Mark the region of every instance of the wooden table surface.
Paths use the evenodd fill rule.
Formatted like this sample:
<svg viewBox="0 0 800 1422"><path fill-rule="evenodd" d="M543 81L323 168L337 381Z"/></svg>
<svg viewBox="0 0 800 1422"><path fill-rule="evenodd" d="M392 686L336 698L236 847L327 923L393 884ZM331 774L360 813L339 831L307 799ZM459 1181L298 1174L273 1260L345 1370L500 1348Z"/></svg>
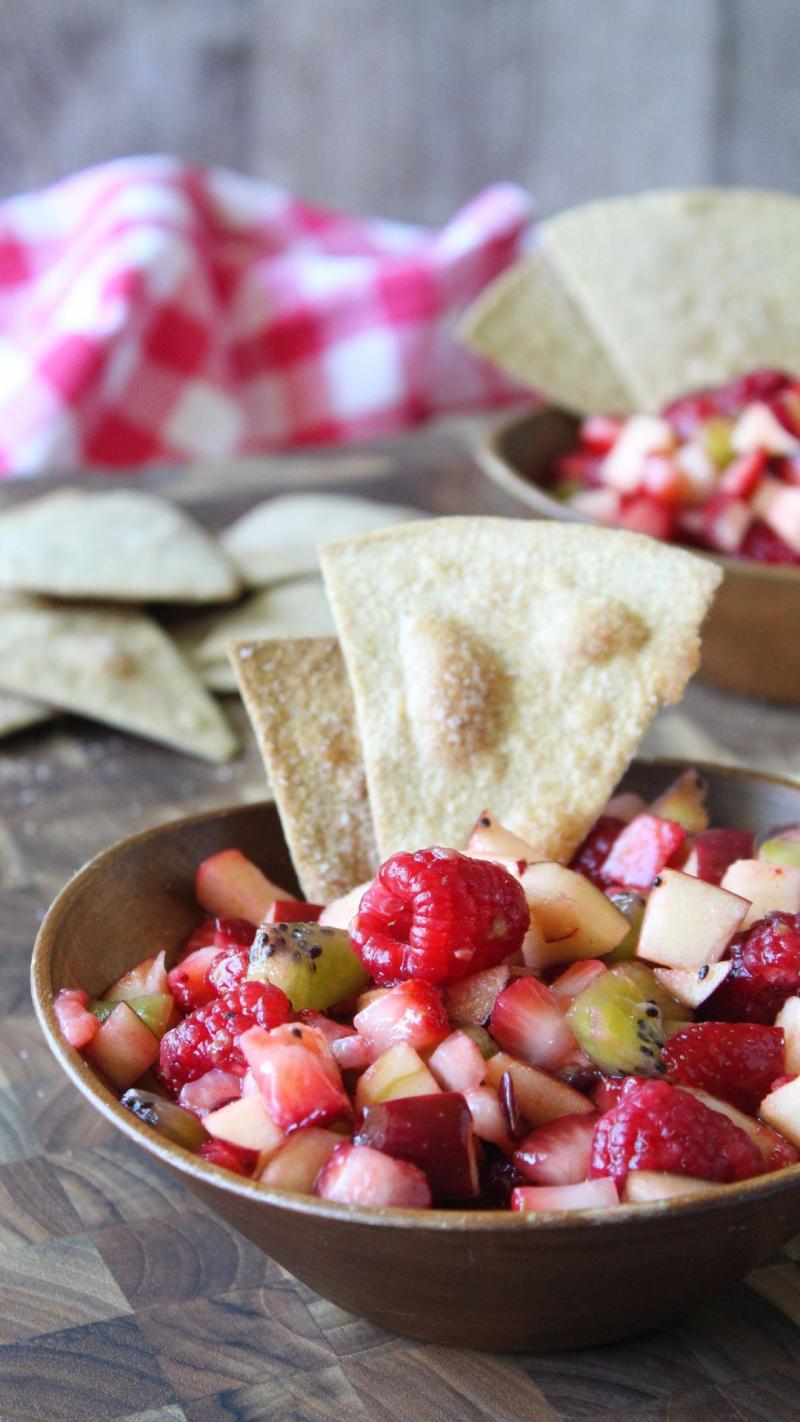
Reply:
<svg viewBox="0 0 800 1422"><path fill-rule="evenodd" d="M365 1422L474 1422L555 1422L559 1419L780 1422L800 1416L800 1239L735 1290L660 1333L590 1351L508 1358L427 1346L383 1333L317 1298L226 1227L90 1108L61 1075L40 1038L28 995L30 945L48 903L70 874L93 854L121 836L195 809L264 796L262 773L251 740L239 760L216 768L79 720L66 719L3 743L0 752L0 1268L0 1417L3 1422L234 1422L317 1422L339 1414ZM291 486L350 487L444 511L516 512L478 473L467 454L473 427L460 425L385 446L178 474L147 474L141 483L173 492L210 524L221 525L267 492ZM697 686L679 712L669 712L649 739L653 750L742 757L757 736L760 762L800 773L796 712L748 704ZM3 492L6 500L31 492L28 485ZM237 703L230 710L246 731Z"/></svg>

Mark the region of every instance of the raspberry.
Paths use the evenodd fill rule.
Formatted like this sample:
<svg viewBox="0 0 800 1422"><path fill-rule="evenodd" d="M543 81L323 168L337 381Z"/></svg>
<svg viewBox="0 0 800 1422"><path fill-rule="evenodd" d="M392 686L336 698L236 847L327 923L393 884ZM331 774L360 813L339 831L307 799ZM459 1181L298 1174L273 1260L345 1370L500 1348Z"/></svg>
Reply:
<svg viewBox="0 0 800 1422"><path fill-rule="evenodd" d="M245 980L249 965L249 947L227 951L223 951L213 959L207 974L209 984L213 986L218 995L223 995L240 986Z"/></svg>
<svg viewBox="0 0 800 1422"><path fill-rule="evenodd" d="M245 1176L251 1176L258 1158L257 1152L212 1138L204 1142L201 1146L198 1153L200 1157L211 1163L227 1169L234 1173Z"/></svg>
<svg viewBox="0 0 800 1422"><path fill-rule="evenodd" d="M629 1170L648 1170L688 1176L720 1183L742 1180L764 1173L762 1156L747 1134L721 1113L713 1110L691 1095L662 1081L641 1082L630 1080L625 1083L618 1106L602 1117L596 1126L592 1147L590 1177L611 1176L621 1187Z"/></svg>
<svg viewBox="0 0 800 1422"><path fill-rule="evenodd" d="M702 1015L706 1020L771 1024L787 998L800 992L800 916L784 912L772 912L735 937L731 947L732 969L721 985L703 1004Z"/></svg>
<svg viewBox="0 0 800 1422"><path fill-rule="evenodd" d="M270 1029L288 1021L290 1009L288 998L280 989L270 984L248 982L196 1010L163 1036L160 1047L159 1072L165 1083L175 1091L216 1066L244 1073L247 1065L237 1043L238 1036L254 1025Z"/></svg>
<svg viewBox="0 0 800 1422"><path fill-rule="evenodd" d="M710 1021L687 1026L674 1033L664 1045L663 1059L671 1076L684 1084L699 1087L737 1107L745 1113L756 1114L760 1103L784 1068L784 1034L780 1028L751 1023L729 1023Z"/></svg>
<svg viewBox="0 0 800 1422"><path fill-rule="evenodd" d="M745 558L774 565L800 565L800 555L791 548L762 520L756 519L751 525L746 534L739 550L739 555Z"/></svg>
<svg viewBox="0 0 800 1422"><path fill-rule="evenodd" d="M349 932L354 949L376 982L385 985L412 977L436 984L451 983L497 964L519 949L531 919L521 884L498 864L471 858L452 850L435 847L412 853L400 852L391 857L380 867L374 881L365 894Z"/></svg>
<svg viewBox="0 0 800 1422"><path fill-rule="evenodd" d="M582 874L601 889L610 882L608 877L602 873L602 866L618 836L625 827L625 821L612 816L601 816L587 835L576 851L570 864L572 869Z"/></svg>

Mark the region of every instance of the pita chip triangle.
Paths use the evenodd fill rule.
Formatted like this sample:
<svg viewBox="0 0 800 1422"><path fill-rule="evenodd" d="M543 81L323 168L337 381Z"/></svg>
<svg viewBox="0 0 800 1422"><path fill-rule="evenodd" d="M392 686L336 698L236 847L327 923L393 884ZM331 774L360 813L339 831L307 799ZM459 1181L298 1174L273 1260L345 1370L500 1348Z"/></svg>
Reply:
<svg viewBox="0 0 800 1422"><path fill-rule="evenodd" d="M213 761L228 759L237 748L236 740L223 715L165 633L154 621L135 610L49 603L42 599L10 599L0 606L0 687L7 691L47 702Z"/></svg>
<svg viewBox="0 0 800 1422"><path fill-rule="evenodd" d="M386 530L323 547L322 564L354 696L380 857L437 843L458 848L481 811L489 810L546 858L568 859L601 810L660 705L678 700L699 661L699 628L722 574L711 562L643 536L601 529L522 520L454 517Z"/></svg>
<svg viewBox="0 0 800 1422"><path fill-rule="evenodd" d="M57 713L54 709L29 699L0 692L0 736L6 736L53 718Z"/></svg>
<svg viewBox="0 0 800 1422"><path fill-rule="evenodd" d="M239 575L216 539L180 508L146 491L88 492L67 489L36 498L0 514L0 588L63 597L102 599L124 602L209 602L231 600L240 590Z"/></svg>
<svg viewBox="0 0 800 1422"><path fill-rule="evenodd" d="M238 642L230 651L231 659L276 801L295 868L307 900L326 903L372 876L377 863L371 817L351 690L337 640L333 638Z"/></svg>

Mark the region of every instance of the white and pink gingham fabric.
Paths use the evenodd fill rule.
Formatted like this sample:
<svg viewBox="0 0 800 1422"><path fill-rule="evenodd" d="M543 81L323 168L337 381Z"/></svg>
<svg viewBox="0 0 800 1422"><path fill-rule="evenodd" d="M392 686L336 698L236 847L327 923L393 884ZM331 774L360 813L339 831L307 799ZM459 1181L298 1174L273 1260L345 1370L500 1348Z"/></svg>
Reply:
<svg viewBox="0 0 800 1422"><path fill-rule="evenodd" d="M485 284L522 251L531 223L531 198L517 186L502 184L484 191L440 230L339 214L308 205L279 187L224 171L192 168L172 158L150 157L117 161L79 174L47 189L0 203L0 472L29 474L78 466L120 467L210 458L389 433L435 413L497 405L520 391L459 348L452 331L458 316Z"/></svg>

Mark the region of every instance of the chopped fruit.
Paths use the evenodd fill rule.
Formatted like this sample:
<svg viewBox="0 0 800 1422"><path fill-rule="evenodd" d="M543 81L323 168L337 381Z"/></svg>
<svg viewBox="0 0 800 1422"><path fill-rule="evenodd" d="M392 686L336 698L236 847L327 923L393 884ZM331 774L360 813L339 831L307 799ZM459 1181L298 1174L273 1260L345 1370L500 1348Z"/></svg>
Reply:
<svg viewBox="0 0 800 1422"><path fill-rule="evenodd" d="M479 1139L490 1142L506 1153L510 1155L514 1148L514 1143L509 1135L506 1117L501 1105L497 1090L489 1086L483 1085L466 1090L463 1095L472 1116L475 1133Z"/></svg>
<svg viewBox="0 0 800 1422"><path fill-rule="evenodd" d="M283 1132L268 1113L263 1101L259 1095L248 1095L225 1105L210 1113L204 1119L204 1126L209 1135L235 1145L258 1152L275 1152L285 1139Z"/></svg>
<svg viewBox="0 0 800 1422"><path fill-rule="evenodd" d="M468 839L466 851L470 856L492 860L506 860L531 862L539 857L533 847L511 831L505 828L490 812L486 811L477 819Z"/></svg>
<svg viewBox="0 0 800 1422"><path fill-rule="evenodd" d="M761 1157L766 1171L771 1172L795 1163L800 1159L800 1154L786 1138L770 1126L741 1111L730 1103L697 1087L680 1085L678 1089L689 1094L713 1111L721 1114L747 1135Z"/></svg>
<svg viewBox="0 0 800 1422"><path fill-rule="evenodd" d="M792 914L800 914L800 867L787 866L754 859L736 861L728 868L722 881L722 887L749 900L750 906L742 927L746 930L766 915L776 911Z"/></svg>
<svg viewBox="0 0 800 1422"><path fill-rule="evenodd" d="M250 952L249 979L273 984L285 992L296 1012L304 1009L325 1010L342 999L355 995L366 984L368 976L352 948L346 931L316 924L265 924L259 929Z"/></svg>
<svg viewBox="0 0 800 1422"><path fill-rule="evenodd" d="M178 1090L186 1083L217 1067L245 1070L245 1060L239 1046L239 1037L254 1025L270 1029L287 1021L289 1014L289 1001L277 987L246 982L243 986L193 1012L161 1038L159 1072L163 1080L174 1090Z"/></svg>
<svg viewBox="0 0 800 1422"><path fill-rule="evenodd" d="M800 867L800 839L776 838L763 842L758 850L758 858L774 864Z"/></svg>
<svg viewBox="0 0 800 1422"><path fill-rule="evenodd" d="M462 1030L457 1030L446 1037L428 1059L428 1067L444 1092L466 1092L481 1085L486 1073L485 1059L475 1041Z"/></svg>
<svg viewBox="0 0 800 1422"><path fill-rule="evenodd" d="M646 808L644 799L636 793L624 791L614 795L608 802L604 808L601 817L615 819L628 823Z"/></svg>
<svg viewBox="0 0 800 1422"><path fill-rule="evenodd" d="M786 1001L775 1019L775 1026L783 1030L785 1042L785 1052L783 1070L792 1076L800 1074L800 997L794 996Z"/></svg>
<svg viewBox="0 0 800 1422"><path fill-rule="evenodd" d="M182 1008L191 1011L212 1001L218 994L219 989L209 981L209 969L221 957L220 950L214 945L197 948L187 955L181 962L171 969L167 976L168 988L174 999Z"/></svg>
<svg viewBox="0 0 800 1422"><path fill-rule="evenodd" d="M745 920L749 907L748 901L725 887L718 887L677 870L663 869L649 897L636 950L636 957L665 967L691 970L716 962L722 958L732 938Z"/></svg>
<svg viewBox="0 0 800 1422"><path fill-rule="evenodd" d="M731 447L737 454L745 454L757 450L763 450L770 454L792 454L798 447L798 441L786 430L766 403L756 402L747 407L740 416L731 434Z"/></svg>
<svg viewBox="0 0 800 1422"><path fill-rule="evenodd" d="M240 1074L220 1068L213 1068L202 1076L184 1084L179 1093L179 1104L202 1118L210 1112L239 1097L242 1089L242 1078Z"/></svg>
<svg viewBox="0 0 800 1422"><path fill-rule="evenodd" d="M276 899L271 905L262 922L269 924L295 922L309 923L318 921L325 906L291 899Z"/></svg>
<svg viewBox="0 0 800 1422"><path fill-rule="evenodd" d="M590 1100L582 1093L554 1077L536 1068L521 1062L504 1052L498 1052L487 1064L487 1083L498 1089L504 1074L508 1072L513 1083L517 1106L522 1117L532 1127L546 1124L564 1115L588 1113L594 1109Z"/></svg>
<svg viewBox="0 0 800 1422"><path fill-rule="evenodd" d="M653 882L682 846L687 832L672 820L645 812L630 822L618 836L602 868L607 883L649 890Z"/></svg>
<svg viewBox="0 0 800 1422"><path fill-rule="evenodd" d="M606 859L628 820L610 816L607 811L600 817L579 846L570 862L570 868L582 874L600 888L611 882L606 876L603 869Z"/></svg>
<svg viewBox="0 0 800 1422"><path fill-rule="evenodd" d="M366 968L378 983L388 984L410 976L438 984L451 983L499 963L520 948L530 917L520 884L500 866L445 849L433 848L413 853L396 853L381 866L351 927L351 942Z"/></svg>
<svg viewBox="0 0 800 1422"><path fill-rule="evenodd" d="M745 1113L755 1114L761 1101L784 1068L784 1035L780 1028L751 1023L710 1022L689 1024L672 1035L664 1046L664 1061L671 1077L684 1084L701 1087L733 1104Z"/></svg>
<svg viewBox="0 0 800 1422"><path fill-rule="evenodd" d="M663 1073L662 1048L667 1038L686 1018L686 1011L660 987L650 969L638 962L617 965L601 977L597 977L573 1002L566 1016L581 1047L603 1072L652 1076Z"/></svg>
<svg viewBox="0 0 800 1422"><path fill-rule="evenodd" d="M784 483L778 479L765 477L761 482L753 498L753 507L757 515L782 542L796 555L800 555L800 489Z"/></svg>
<svg viewBox="0 0 800 1422"><path fill-rule="evenodd" d="M761 1156L747 1134L725 1117L686 1092L663 1081L626 1082L617 1106L600 1118L595 1129L590 1171L592 1177L611 1176L621 1189L628 1171L642 1169L683 1175L724 1183L761 1174L764 1168Z"/></svg>
<svg viewBox="0 0 800 1422"><path fill-rule="evenodd" d="M398 1098L431 1094L439 1090L436 1080L413 1047L407 1042L400 1042L383 1053L359 1078L356 1089L355 1102L357 1108L362 1109L377 1103Z"/></svg>
<svg viewBox="0 0 800 1422"><path fill-rule="evenodd" d="M246 982L249 966L250 946L217 953L207 971L207 984L216 994L221 996Z"/></svg>
<svg viewBox="0 0 800 1422"><path fill-rule="evenodd" d="M523 875L522 885L532 916L538 921L545 939L544 961L534 965L541 968L557 963L566 963L580 959L602 957L616 947L627 934L629 926L626 918L599 889L581 874L554 862L543 862L528 866Z"/></svg>
<svg viewBox="0 0 800 1422"><path fill-rule="evenodd" d="M760 1112L766 1122L784 1135L795 1148L800 1148L800 1075L769 1093L761 1103Z"/></svg>
<svg viewBox="0 0 800 1422"><path fill-rule="evenodd" d="M461 1029L477 1046L485 1062L498 1052L499 1048L485 1028L475 1024L467 1023Z"/></svg>
<svg viewBox="0 0 800 1422"><path fill-rule="evenodd" d="M348 930L352 920L358 911L362 898L373 881L369 880L364 882L346 894L326 905L319 917L319 926L333 927Z"/></svg>
<svg viewBox="0 0 800 1422"><path fill-rule="evenodd" d="M535 1185L560 1185L577 1183L587 1179L597 1115L586 1113L578 1115L565 1116L547 1125L539 1127L524 1138L514 1151L514 1163L525 1178Z"/></svg>
<svg viewBox="0 0 800 1422"><path fill-rule="evenodd" d="M207 1132L193 1113L157 1094L132 1087L121 1096L121 1104L160 1135L190 1151L197 1151L207 1138Z"/></svg>
<svg viewBox="0 0 800 1422"><path fill-rule="evenodd" d="M163 951L157 957L146 959L114 981L103 995L104 1000L113 1002L126 1001L156 993L161 994L169 991L167 976L164 963Z"/></svg>
<svg viewBox="0 0 800 1422"><path fill-rule="evenodd" d="M514 979L495 1001L489 1031L502 1049L531 1065L555 1071L576 1048L575 1037L565 1017L564 1006L546 985L531 976Z"/></svg>
<svg viewBox="0 0 800 1422"><path fill-rule="evenodd" d="M707 829L695 836L688 856L683 866L683 872L715 885L719 886L729 866L738 859L752 857L755 840L751 832L733 829Z"/></svg>
<svg viewBox="0 0 800 1422"><path fill-rule="evenodd" d="M758 1022L771 1025L787 998L800 993L800 916L787 913L770 913L756 923L747 931L737 935L731 946L731 970L720 987L703 1005L703 1016L714 1020Z"/></svg>
<svg viewBox="0 0 800 1422"><path fill-rule="evenodd" d="M354 1144L370 1146L396 1159L407 1161L419 1167L425 1174L435 1201L476 1198L479 1189L475 1134L471 1114L463 1096L454 1092L438 1092L433 1095L390 1100L367 1108L354 1136Z"/></svg>
<svg viewBox="0 0 800 1422"><path fill-rule="evenodd" d="M271 1158L260 1176L261 1181L268 1186L304 1193L312 1193L317 1176L335 1149L342 1144L341 1137L326 1129L315 1127L308 1127L295 1132L285 1140Z"/></svg>
<svg viewBox="0 0 800 1422"><path fill-rule="evenodd" d="M724 471L719 481L719 489L732 497L743 500L749 499L755 492L766 469L767 457L763 448L758 448L733 460Z"/></svg>
<svg viewBox="0 0 800 1422"><path fill-rule="evenodd" d="M154 993L142 997L131 999L128 1004L136 1013L157 1038L161 1038L167 1029L175 1020L175 1004L171 993Z"/></svg>
<svg viewBox="0 0 800 1422"><path fill-rule="evenodd" d="M632 1170L627 1175L622 1193L622 1203L646 1203L707 1193L710 1182L689 1177L646 1170Z"/></svg>
<svg viewBox="0 0 800 1422"><path fill-rule="evenodd" d="M505 963L492 968L486 969L447 987L444 992L443 999L448 1016L453 1023L463 1026L483 1026L489 1019L497 997L510 981L510 969Z"/></svg>
<svg viewBox="0 0 800 1422"><path fill-rule="evenodd" d="M431 1205L431 1192L426 1177L418 1167L406 1161L396 1160L382 1152L368 1146L343 1144L336 1148L319 1174L315 1186L315 1194L330 1201L373 1207L426 1208Z"/></svg>
<svg viewBox="0 0 800 1422"><path fill-rule="evenodd" d="M351 1114L350 1102L342 1084L338 1068L324 1037L314 1029L292 1024L269 1031L253 1026L240 1037L240 1048L253 1074L268 1114L283 1131L348 1119Z"/></svg>
<svg viewBox="0 0 800 1422"><path fill-rule="evenodd" d="M383 1053L400 1042L406 1041L420 1053L436 1047L449 1035L449 1021L439 993L430 983L412 980L397 985L357 1013L353 1020L354 1026L367 1045L370 1061L374 1061Z"/></svg>
<svg viewBox="0 0 800 1422"><path fill-rule="evenodd" d="M675 822L692 835L707 830L709 818L705 803L708 788L695 770L689 769L681 774L674 783L654 801L650 807L649 814Z"/></svg>
<svg viewBox="0 0 800 1422"><path fill-rule="evenodd" d="M556 1186L522 1186L513 1189L511 1196L511 1210L523 1212L544 1212L603 1208L618 1205L619 1199L615 1184L610 1179L594 1179L575 1184Z"/></svg>
<svg viewBox="0 0 800 1422"><path fill-rule="evenodd" d="M633 493L639 485L642 462L647 455L671 451L676 442L674 431L668 421L657 416L644 414L631 416L625 423L613 447L602 463L603 484L622 493Z"/></svg>
<svg viewBox="0 0 800 1422"><path fill-rule="evenodd" d="M332 1053L341 1071L350 1070L362 1071L369 1065L370 1059L368 1048L364 1040L357 1032L353 1031L335 1039L331 1043Z"/></svg>
<svg viewBox="0 0 800 1422"><path fill-rule="evenodd" d="M199 1152L200 1157L210 1163L221 1167L241 1176L251 1176L258 1159L258 1153L234 1146L221 1140L210 1139L201 1146Z"/></svg>
<svg viewBox="0 0 800 1422"><path fill-rule="evenodd" d="M602 976L607 970L607 963L592 959L587 959L573 964L550 984L550 991L563 1001L564 1011L573 1000L598 977Z"/></svg>
<svg viewBox="0 0 800 1422"><path fill-rule="evenodd" d="M97 1017L88 1009L88 993L78 989L61 989L54 1000L54 1009L60 1030L68 1044L77 1050L85 1049L97 1034L100 1024Z"/></svg>
<svg viewBox="0 0 800 1422"><path fill-rule="evenodd" d="M682 1005L690 1009L696 1009L711 996L726 978L731 969L730 960L706 965L694 970L654 968L654 976L661 987Z"/></svg>
<svg viewBox="0 0 800 1422"><path fill-rule="evenodd" d="M220 852L204 860L197 870L195 882L196 897L201 907L216 918L227 919L243 919L254 924L262 923L275 899L288 900L294 897L272 882L238 849L228 849Z"/></svg>
<svg viewBox="0 0 800 1422"><path fill-rule="evenodd" d="M86 1056L108 1079L118 1089L126 1089L135 1083L142 1074L155 1063L159 1055L159 1041L129 1005L125 1001L120 1001L84 1049Z"/></svg>
<svg viewBox="0 0 800 1422"><path fill-rule="evenodd" d="M609 899L625 916L628 921L629 927L627 934L617 946L607 955L605 960L608 966L628 961L635 956L646 906L646 898L636 891L618 886L613 886L606 891Z"/></svg>

